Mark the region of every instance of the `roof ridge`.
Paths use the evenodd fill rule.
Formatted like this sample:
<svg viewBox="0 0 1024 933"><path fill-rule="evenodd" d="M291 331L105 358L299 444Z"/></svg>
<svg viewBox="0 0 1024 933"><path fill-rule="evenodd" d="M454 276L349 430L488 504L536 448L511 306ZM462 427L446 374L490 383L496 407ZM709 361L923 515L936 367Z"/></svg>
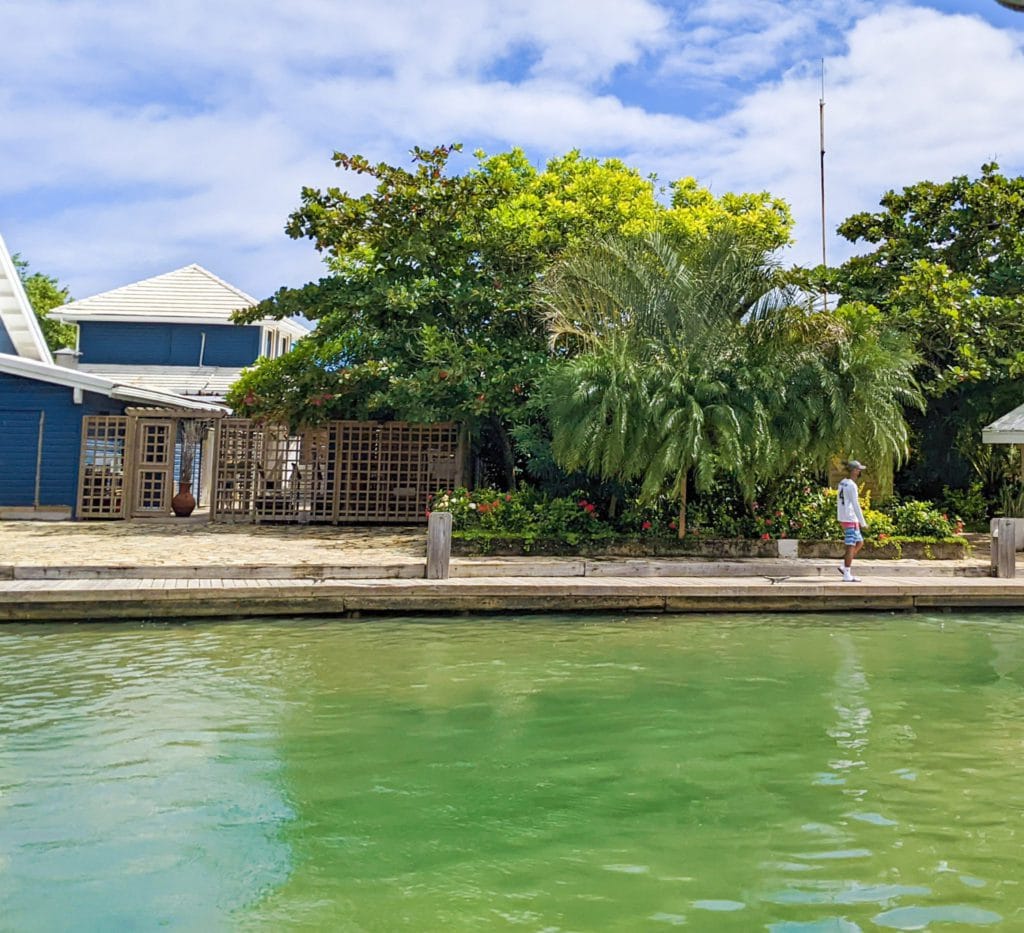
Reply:
<svg viewBox="0 0 1024 933"><path fill-rule="evenodd" d="M258 300L210 271L198 263L192 263L188 268L193 268L204 274L212 280L228 289L241 297L246 301L252 305L259 304Z"/></svg>

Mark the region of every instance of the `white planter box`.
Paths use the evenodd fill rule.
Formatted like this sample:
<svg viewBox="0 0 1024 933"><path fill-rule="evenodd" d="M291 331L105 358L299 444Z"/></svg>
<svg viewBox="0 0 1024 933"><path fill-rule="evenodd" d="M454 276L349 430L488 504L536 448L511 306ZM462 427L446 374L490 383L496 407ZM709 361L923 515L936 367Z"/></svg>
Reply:
<svg viewBox="0 0 1024 933"><path fill-rule="evenodd" d="M1024 551L1024 518L1013 518L1015 537L1015 551ZM991 519L990 524L990 532L995 530L997 519Z"/></svg>
<svg viewBox="0 0 1024 933"><path fill-rule="evenodd" d="M777 539L778 551L779 558L794 558L798 557L798 547L799 543L798 539Z"/></svg>

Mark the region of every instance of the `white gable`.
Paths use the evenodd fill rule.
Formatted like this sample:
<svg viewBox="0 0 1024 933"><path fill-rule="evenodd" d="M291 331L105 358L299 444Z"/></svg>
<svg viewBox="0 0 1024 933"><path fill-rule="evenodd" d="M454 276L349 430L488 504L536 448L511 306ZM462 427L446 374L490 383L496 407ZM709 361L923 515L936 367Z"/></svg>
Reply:
<svg viewBox="0 0 1024 933"><path fill-rule="evenodd" d="M0 236L0 324L7 333L17 355L29 359L47 363L53 362L37 318L26 295L18 272L4 242Z"/></svg>
<svg viewBox="0 0 1024 933"><path fill-rule="evenodd" d="M69 322L98 321L119 322L230 324L233 312L252 307L258 303L256 299L226 282L199 265L192 265L61 306L50 315L56 319ZM268 327L274 327L296 339L308 333L307 329L292 321L267 320L260 323Z"/></svg>
<svg viewBox="0 0 1024 933"><path fill-rule="evenodd" d="M76 322L82 320L171 320L184 322L229 323L233 311L251 307L257 303L253 297L230 285L200 266L193 264L183 268L64 305L59 310L60 320Z"/></svg>

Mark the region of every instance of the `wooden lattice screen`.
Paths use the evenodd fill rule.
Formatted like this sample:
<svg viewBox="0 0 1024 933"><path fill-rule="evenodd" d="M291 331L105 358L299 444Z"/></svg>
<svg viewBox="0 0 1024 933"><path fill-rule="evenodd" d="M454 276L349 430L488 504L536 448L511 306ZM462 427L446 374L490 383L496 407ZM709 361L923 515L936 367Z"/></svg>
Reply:
<svg viewBox="0 0 1024 933"><path fill-rule="evenodd" d="M77 516L82 519L121 518L125 516L125 460L129 419L125 416L85 416L83 420L81 441Z"/></svg>
<svg viewBox="0 0 1024 933"><path fill-rule="evenodd" d="M428 496L439 488L457 485L461 478L462 453L459 428L453 424L420 425L394 422L336 422L292 435L284 427L261 425L242 419L228 419L219 423L212 514L214 519L224 521L251 521L397 523L425 522Z"/></svg>

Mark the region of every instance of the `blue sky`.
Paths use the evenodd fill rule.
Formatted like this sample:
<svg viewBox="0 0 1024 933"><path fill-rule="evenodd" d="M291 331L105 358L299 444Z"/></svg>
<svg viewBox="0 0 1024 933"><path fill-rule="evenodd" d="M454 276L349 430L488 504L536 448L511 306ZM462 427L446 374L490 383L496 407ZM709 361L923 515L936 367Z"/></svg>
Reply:
<svg viewBox="0 0 1024 933"><path fill-rule="evenodd" d="M873 208L886 188L976 172L992 158L1010 173L1024 173L1024 18L989 0L672 0L448 0L432 4L402 0L218 0L90 0L6 0L0 21L4 48L0 86L0 235L36 269L58 277L79 298L196 261L258 298L320 276L322 264L309 242L289 240L282 229L303 185L353 185L329 160L336 148L382 160L407 160L409 148L456 141L493 152L521 145L537 163L576 146L591 156L618 156L665 181L692 174L715 191L767 190L790 201L798 221L791 261L814 262L820 251L817 111L820 58L826 62L829 223L832 228L851 212ZM830 258L841 259L851 247L829 234Z"/></svg>

